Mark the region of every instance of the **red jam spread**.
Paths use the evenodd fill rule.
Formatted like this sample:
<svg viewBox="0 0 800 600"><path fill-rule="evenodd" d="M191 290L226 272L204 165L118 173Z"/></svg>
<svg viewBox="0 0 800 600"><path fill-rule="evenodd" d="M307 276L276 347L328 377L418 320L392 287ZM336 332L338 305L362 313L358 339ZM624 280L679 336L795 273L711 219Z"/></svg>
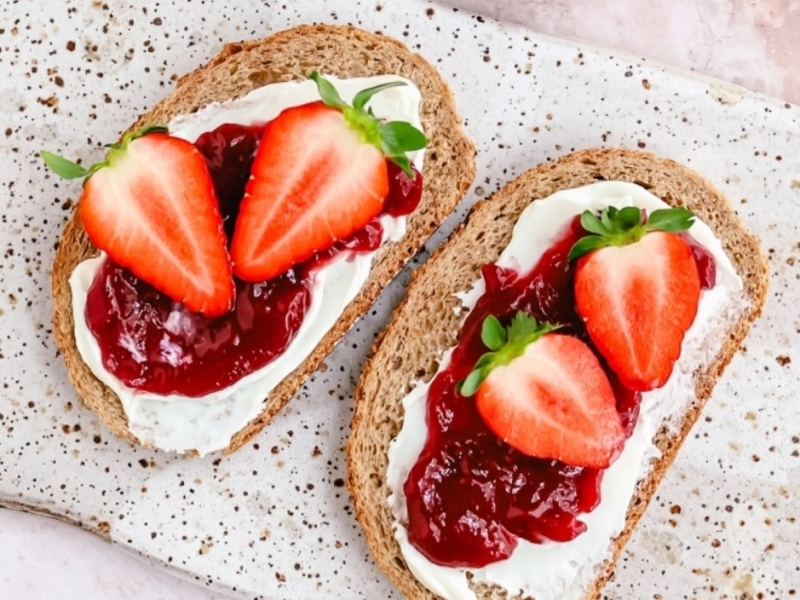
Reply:
<svg viewBox="0 0 800 600"><path fill-rule="evenodd" d="M514 450L489 430L476 410L474 398L465 398L455 391L456 384L467 376L485 349L481 339L481 325L490 313L505 322L521 309L537 319L561 324L563 333L573 334L590 343L584 325L574 309L574 274L566 259L571 246L585 234L577 217L555 244L546 251L536 266L525 275L490 264L482 267L486 290L467 318L448 367L435 377L428 391L426 420L429 433L424 448L403 486L408 510L409 541L433 563L446 566L476 568L510 557L520 537L533 543L570 541L587 530L579 515L592 511L599 503L603 470L570 466L558 461L533 458ZM641 394L624 388L607 368L627 436L631 435L638 416ZM704 290L713 287L715 276L714 260L706 251L689 239L694 248Z"/></svg>
<svg viewBox="0 0 800 600"><path fill-rule="evenodd" d="M129 387L161 395L175 394L197 397L223 389L270 362L284 352L299 330L311 301L312 274L341 251L369 252L379 248L383 234L379 220L375 219L367 227L306 262L271 280L254 284L236 280L236 301L233 309L221 317L210 319L187 309L107 259L89 289L85 314L89 328L99 343L104 367ZM229 241L264 125L248 126L225 124L199 138L195 144L205 158L215 186ZM393 163L387 161L391 190L384 204L384 213L394 216L410 214L420 202L423 177L417 171L413 180Z"/></svg>

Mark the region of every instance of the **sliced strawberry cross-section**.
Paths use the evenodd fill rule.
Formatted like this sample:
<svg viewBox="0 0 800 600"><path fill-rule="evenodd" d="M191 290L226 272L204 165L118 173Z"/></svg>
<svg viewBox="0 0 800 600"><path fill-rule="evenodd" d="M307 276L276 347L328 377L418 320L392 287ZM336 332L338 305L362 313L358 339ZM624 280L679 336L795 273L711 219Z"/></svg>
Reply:
<svg viewBox="0 0 800 600"><path fill-rule="evenodd" d="M236 224L231 250L234 273L243 280L256 282L273 278L362 229L381 213L389 188L386 160L391 159L414 178L406 152L423 148L427 143L424 134L407 122L382 122L365 106L374 95L388 88L406 84L398 81L363 90L355 96L352 106L344 103L331 83L314 72L310 76L317 84L322 101L283 110L266 128L256 155Z"/></svg>
<svg viewBox="0 0 800 600"><path fill-rule="evenodd" d="M78 210L87 234L96 247L106 252L110 259L175 300L184 303L189 310L211 316L221 315L230 308L234 297L234 286L222 221L211 178L202 155L191 143L168 135L164 127L150 127L124 135L120 143L110 145L106 160L87 169L43 150L42 156L48 166L57 174L67 179L86 178Z"/></svg>
<svg viewBox="0 0 800 600"><path fill-rule="evenodd" d="M694 215L686 209L674 208L654 211L642 224L642 213L636 206L620 209L609 207L597 216L587 210L581 217L581 225L591 234L578 241L570 251L570 260L577 260L575 275L575 297L577 312L585 322L588 333L594 345L627 388L644 392L663 386L671 375L675 362L679 357L684 336L694 320L697 312L701 288L701 281L691 246L677 234L690 228Z"/></svg>
<svg viewBox="0 0 800 600"><path fill-rule="evenodd" d="M500 438L514 448L530 456L559 460L567 464L584 467L606 468L617 458L624 444L625 436L612 387L598 359L589 347L576 337L555 333L556 328L548 323L540 324L533 318L520 311L506 329L491 315L483 322L482 341L491 350L481 357L473 370L458 387L462 395L469 396L475 394L477 410L488 427Z"/></svg>

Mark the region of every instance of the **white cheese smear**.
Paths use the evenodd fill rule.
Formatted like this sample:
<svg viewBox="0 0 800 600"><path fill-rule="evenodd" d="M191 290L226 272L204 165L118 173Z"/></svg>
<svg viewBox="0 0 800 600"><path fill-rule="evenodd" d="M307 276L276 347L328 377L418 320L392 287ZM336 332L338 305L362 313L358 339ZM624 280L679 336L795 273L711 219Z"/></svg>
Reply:
<svg viewBox="0 0 800 600"><path fill-rule="evenodd" d="M605 472L601 486L601 502L595 510L581 517L588 530L572 541L535 544L520 538L510 558L475 569L444 567L432 563L409 542L406 526L408 517L403 486L427 439L426 411L428 384L418 384L403 400L405 415L402 429L390 445L387 483L391 492L388 501L394 516L395 535L409 569L428 589L447 600L468 600L476 597L469 587L466 573L472 573L474 581L501 585L512 597L521 594L541 600L579 600L584 598L602 563L611 556L613 539L624 529L628 506L635 492L637 483L650 472L651 459L661 457L652 440L663 423L675 432L695 395L693 374L698 367L709 364L719 351L729 324L737 319L746 306L742 282L715 235L707 225L696 219L688 233L712 255L716 263L716 282L711 290L702 290L697 314L683 341L681 354L667 383L661 388L643 394L638 421L620 456ZM500 267L529 272L544 254L561 236L565 227L584 210L598 211L607 206L637 206L650 212L670 206L640 186L624 182L599 182L583 187L560 191L547 198L534 202L523 211L514 228L512 238L497 262ZM462 316L466 317L486 288L481 278L468 292L458 295L463 307ZM448 367L452 349L442 356L438 373Z"/></svg>
<svg viewBox="0 0 800 600"><path fill-rule="evenodd" d="M127 417L129 430L145 446L183 453L194 450L203 455L228 447L232 436L261 414L268 394L304 361L333 326L367 281L375 252L363 253L343 252L312 275L311 302L300 328L285 352L266 365L222 390L197 398L174 395L165 396L129 388L103 366L99 344L87 325L85 311L88 291L106 257L102 256L84 261L75 268L70 279L76 343L79 353L94 375L119 397ZM193 114L175 117L168 125L171 134L194 143L200 135L227 123L250 125L270 121L285 109L319 100L316 83L308 81L277 83L261 87L238 99L210 105ZM335 86L344 101L350 103L360 90L399 80L407 84L382 91L374 96L368 105L380 119L407 121L422 130L419 112L421 93L410 80L391 75L341 80L326 76ZM406 232L406 218L383 215L383 243L399 240ZM424 149L407 154L415 167L422 172Z"/></svg>

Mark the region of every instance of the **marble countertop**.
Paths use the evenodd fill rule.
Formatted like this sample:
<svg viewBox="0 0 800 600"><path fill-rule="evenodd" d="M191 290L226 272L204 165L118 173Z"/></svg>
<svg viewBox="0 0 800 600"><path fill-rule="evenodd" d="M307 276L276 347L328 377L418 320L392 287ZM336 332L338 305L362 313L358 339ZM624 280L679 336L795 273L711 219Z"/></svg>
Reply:
<svg viewBox="0 0 800 600"><path fill-rule="evenodd" d="M555 0L548 2L529 0L447 0L447 3L525 25L539 32L574 38L707 74L794 103L800 103L800 40L796 33L800 28L800 0L652 0L648 2L628 0ZM181 581L148 566L84 532L56 521L0 509L0 598L54 598L179 600L223 598L222 596Z"/></svg>

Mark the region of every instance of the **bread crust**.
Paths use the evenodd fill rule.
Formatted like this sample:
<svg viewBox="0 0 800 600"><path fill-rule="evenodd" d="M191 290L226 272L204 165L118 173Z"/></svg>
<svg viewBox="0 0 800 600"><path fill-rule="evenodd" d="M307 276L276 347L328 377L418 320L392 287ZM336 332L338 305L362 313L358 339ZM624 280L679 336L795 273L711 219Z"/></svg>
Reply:
<svg viewBox="0 0 800 600"><path fill-rule="evenodd" d="M432 66L397 40L349 26L314 25L298 27L277 33L261 40L226 45L221 53L203 66L181 78L174 92L137 120L129 130L149 124L166 124L177 115L193 113L207 104L238 98L257 88L270 83L303 79L313 70L343 78L396 73L413 81L422 93L421 122L430 141L423 170L424 188L419 208L409 217L407 232L399 242L384 244L375 257L371 273L361 292L348 306L335 325L300 366L265 398L263 412L233 437L225 453L234 451L260 431L291 398L322 360L455 207L471 185L475 175L475 147L464 131L449 87ZM54 302L54 336L68 368L70 380L87 406L117 435L138 443L128 428L127 418L117 395L95 378L76 349L69 278L76 265L99 252L88 240L76 210L66 226L56 253L52 276Z"/></svg>
<svg viewBox="0 0 800 600"><path fill-rule="evenodd" d="M585 598L599 600L602 588L613 574L615 562L663 477L690 431L721 374L742 343L753 321L760 315L768 289L768 267L757 238L747 231L724 196L699 174L675 162L638 151L615 149L588 149L533 168L473 208L465 224L451 236L413 276L404 300L397 308L387 328L376 341L355 392L355 410L347 448L348 460L347 485L354 502L356 514L376 563L408 598L427 600L438 598L418 582L407 568L392 529L393 516L387 501L389 493L385 479L388 462L387 448L402 426L403 413L401 399L410 391L412 380L429 380L438 368L437 361L442 352L456 343L460 326L455 293L467 291L480 275L481 265L495 261L511 239L512 229L522 211L531 203L562 189L572 188L602 180L617 180L638 183L672 206L685 206L695 212L716 234L744 283L747 306L739 321L732 324L714 361L695 373L695 400L685 414L675 434L662 427L654 441L663 456L653 464L649 475L641 480L628 508L625 528L613 542L612 557L599 567L596 578ZM511 598L500 586L470 583L479 600L495 600Z"/></svg>

